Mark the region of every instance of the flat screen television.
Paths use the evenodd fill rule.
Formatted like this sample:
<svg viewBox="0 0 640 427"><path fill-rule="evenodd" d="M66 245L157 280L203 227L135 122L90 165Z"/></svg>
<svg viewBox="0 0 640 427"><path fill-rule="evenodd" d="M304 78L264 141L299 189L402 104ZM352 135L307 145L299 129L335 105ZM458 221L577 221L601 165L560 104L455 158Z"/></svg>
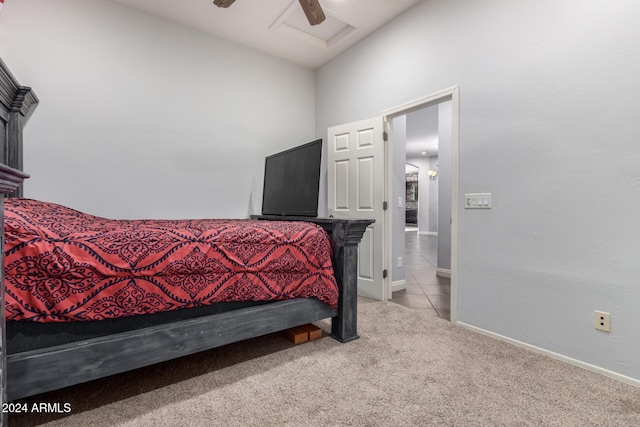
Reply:
<svg viewBox="0 0 640 427"><path fill-rule="evenodd" d="M322 145L322 138L318 140L266 157L263 190L262 215L297 216L316 217L318 212L318 203Z"/></svg>

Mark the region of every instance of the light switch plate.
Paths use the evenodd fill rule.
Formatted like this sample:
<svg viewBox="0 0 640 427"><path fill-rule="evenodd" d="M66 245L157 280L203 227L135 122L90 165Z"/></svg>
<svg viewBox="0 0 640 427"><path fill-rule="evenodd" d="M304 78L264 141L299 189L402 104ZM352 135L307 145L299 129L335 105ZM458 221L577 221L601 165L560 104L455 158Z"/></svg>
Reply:
<svg viewBox="0 0 640 427"><path fill-rule="evenodd" d="M492 206L491 201L491 193L469 193L465 195L465 209L491 209Z"/></svg>

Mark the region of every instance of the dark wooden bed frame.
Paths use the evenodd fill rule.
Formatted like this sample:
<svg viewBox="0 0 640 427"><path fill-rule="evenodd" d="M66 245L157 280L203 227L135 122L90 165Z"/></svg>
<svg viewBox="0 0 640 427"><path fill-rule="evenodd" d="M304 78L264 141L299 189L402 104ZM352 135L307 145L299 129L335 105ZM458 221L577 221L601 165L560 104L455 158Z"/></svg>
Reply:
<svg viewBox="0 0 640 427"><path fill-rule="evenodd" d="M335 275L339 288L339 302L336 310L314 299L296 299L269 303L157 324L151 326L19 352L7 354L5 314L1 309L0 373L2 390L0 404L168 360L331 317L331 336L344 343L357 338L357 259L358 243L371 220L355 220L312 218L254 216L256 220L303 220L321 225L331 237ZM29 176L22 172L22 130L39 101L29 87L20 86L0 58L0 125L3 129L0 148L4 165L0 165L0 192L16 197L22 196L22 180ZM4 280L0 280L1 307L4 307ZM4 253L3 246L0 251L0 262ZM0 215L5 211L0 205Z"/></svg>

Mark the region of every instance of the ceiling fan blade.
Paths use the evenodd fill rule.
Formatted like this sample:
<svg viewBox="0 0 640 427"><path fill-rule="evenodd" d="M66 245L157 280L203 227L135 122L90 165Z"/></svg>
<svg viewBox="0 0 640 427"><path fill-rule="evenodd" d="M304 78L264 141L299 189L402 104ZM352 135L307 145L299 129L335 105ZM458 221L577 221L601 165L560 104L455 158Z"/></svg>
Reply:
<svg viewBox="0 0 640 427"><path fill-rule="evenodd" d="M219 7L226 8L232 5L235 1L236 0L214 0L214 4Z"/></svg>
<svg viewBox="0 0 640 427"><path fill-rule="evenodd" d="M323 22L326 18L326 17L318 0L298 0L308 20L310 25L317 25Z"/></svg>

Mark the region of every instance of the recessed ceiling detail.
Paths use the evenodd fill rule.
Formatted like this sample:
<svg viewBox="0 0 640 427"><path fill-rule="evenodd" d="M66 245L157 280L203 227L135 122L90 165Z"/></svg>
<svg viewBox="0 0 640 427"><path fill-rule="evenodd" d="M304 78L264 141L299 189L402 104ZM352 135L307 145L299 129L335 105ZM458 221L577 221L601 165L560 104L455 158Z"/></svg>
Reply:
<svg viewBox="0 0 640 427"><path fill-rule="evenodd" d="M151 15L177 23L292 62L309 68L316 69L330 60L421 0L318 0L326 18L321 24L311 26L303 11L304 4L315 4L315 0L276 0L235 0L232 6L227 8L216 7L212 0L109 0ZM219 0L226 4L231 0Z"/></svg>
<svg viewBox="0 0 640 427"><path fill-rule="evenodd" d="M328 9L324 8L326 19L321 25L314 26L310 26L304 13L298 5L298 1L294 1L285 11L269 28L281 34L306 43L326 51L329 51L339 45L355 33L358 29L356 25L347 19Z"/></svg>

